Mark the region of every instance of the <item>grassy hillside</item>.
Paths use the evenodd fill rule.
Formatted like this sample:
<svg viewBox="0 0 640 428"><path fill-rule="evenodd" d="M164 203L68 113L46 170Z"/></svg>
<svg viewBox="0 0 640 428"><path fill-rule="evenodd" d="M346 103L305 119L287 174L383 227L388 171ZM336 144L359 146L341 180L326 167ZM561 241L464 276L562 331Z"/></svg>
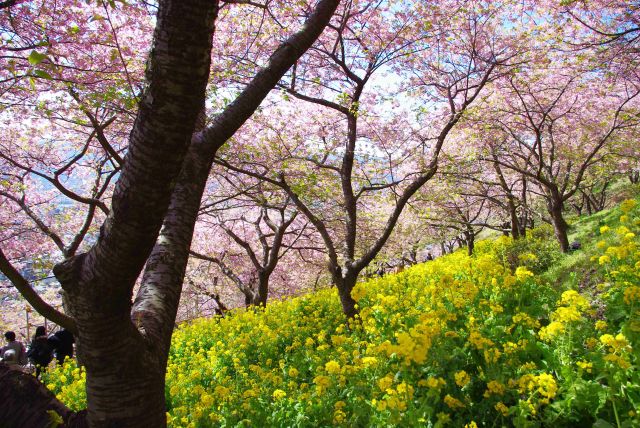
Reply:
<svg viewBox="0 0 640 428"><path fill-rule="evenodd" d="M175 331L166 384L169 426L177 427L238 426L524 426L637 426L640 422L640 373L637 369L640 345L640 210L633 199L612 210L575 223L573 237L582 241L582 249L570 255L561 255L547 229L542 228L526 240L514 242L507 238L480 242L473 258L459 252L414 267L403 272L359 284L354 292L361 311L361 318L347 330L334 289L272 304L260 311L235 311L222 319L202 319ZM71 363L46 375L46 384L73 408L83 408L83 372Z"/></svg>

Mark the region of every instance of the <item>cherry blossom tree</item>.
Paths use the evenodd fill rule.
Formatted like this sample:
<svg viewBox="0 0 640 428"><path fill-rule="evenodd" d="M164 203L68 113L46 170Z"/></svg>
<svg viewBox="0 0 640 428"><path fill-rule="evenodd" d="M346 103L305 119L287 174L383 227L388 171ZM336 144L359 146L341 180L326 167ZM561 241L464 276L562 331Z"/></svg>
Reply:
<svg viewBox="0 0 640 428"><path fill-rule="evenodd" d="M591 57L593 66L615 75L620 79L625 79L637 86L640 81L640 75L637 68L640 50L640 15L637 2L613 0L604 0L600 1L574 1L551 4L551 10L555 11L558 21L562 21L563 33L569 28L573 29L565 38L566 50L576 55L582 56L586 53ZM630 135L617 151L620 172L627 174L632 183L640 182L640 162L637 151L637 135Z"/></svg>
<svg viewBox="0 0 640 428"><path fill-rule="evenodd" d="M265 306L268 298L270 279L280 260L291 251L301 250L304 246L308 250L308 235L313 232L308 223L297 221L298 213L287 196L278 198L270 192L262 191L260 183L252 189L239 190L240 194L236 194L231 205L227 203L231 197L224 197L222 202L207 203L200 213L200 223L209 224L213 230L208 230L196 245L197 249L191 250L191 257L216 264L221 273L237 287L245 297L245 306L254 305ZM216 234L223 234L228 239L221 252L207 245ZM218 236L212 242L219 242L224 239ZM206 252L199 252L199 248L203 248ZM302 260L298 260L299 265L303 264ZM208 221L202 217L208 217ZM227 181L231 178L226 176Z"/></svg>
<svg viewBox="0 0 640 428"><path fill-rule="evenodd" d="M91 200L106 216L95 242L84 252L72 254L53 268L64 291L66 315L60 314L62 324L78 335L78 354L87 369L87 418L90 426L165 426L164 377L169 347L195 223L214 154L246 121L287 71L313 43L330 20L339 2L335 0L323 0L305 9L303 27L270 50L252 79L209 123L205 122L205 91L209 77L214 26L220 6L217 1L165 1L158 2L153 40L142 91L138 94L134 81L124 78L128 96L135 95L136 110L128 140L122 143L123 154L117 149L110 150L100 142L99 132L93 124L96 137L102 148L119 167L109 207ZM28 88L12 84L36 76L46 80L72 80L72 76L57 77L48 70L30 70L26 65L50 64L50 71L72 74L74 70L57 67L74 61L55 58L50 62L36 49L21 63L27 68L4 67L6 90L27 103L34 99ZM29 291L29 285L10 262L10 256L1 253L1 270L31 303L36 303ZM18 9L27 14L35 5L17 2L2 10L3 27L12 25ZM62 17L60 23L48 28L63 41L73 38L73 21ZM66 94L83 101L82 93L72 86ZM132 304L134 286L144 267L140 287ZM95 57L102 57L101 45L96 45ZM21 169L20 165L5 159L11 166ZM53 178L60 167L53 165ZM65 13L71 7L55 9ZM104 129L108 119L97 126ZM47 33L48 44L54 38ZM81 7L79 1L70 6ZM108 11L115 14L117 8Z"/></svg>
<svg viewBox="0 0 640 428"><path fill-rule="evenodd" d="M453 237L461 247L466 246L468 255L473 255L477 235L487 227L499 230L500 224L493 225L489 223L495 218L500 219L494 212L495 201L496 197L486 192L482 181L466 180L461 171L469 171L458 162L451 164L452 159L443 159L440 170L436 178L437 182L419 191L411 205L419 218L432 228L441 230L440 235L448 235ZM477 176L483 175L477 171Z"/></svg>
<svg viewBox="0 0 640 428"><path fill-rule="evenodd" d="M492 212L490 216L482 216L486 220L482 226L510 235L515 239L526 236L526 229L531 226L533 214L529 204L528 178L522 174L502 167L497 156L485 156L483 145L494 138L492 130L476 123L475 118L478 113L474 111L467 115L457 138L464 143L449 146L440 172L445 180L443 193L477 199L484 201L484 210ZM447 199L446 195L435 198ZM427 196L426 201L435 199Z"/></svg>
<svg viewBox="0 0 640 428"><path fill-rule="evenodd" d="M599 185L590 173L607 158L633 151L637 120L638 83L634 69L610 54L618 44L627 59L634 57L634 14L625 14L622 2L607 2L603 14L570 2L543 18L546 34L532 23L546 11L537 9L543 2L400 1L340 0L294 1L195 0L62 2L0 1L0 121L5 137L0 143L0 270L38 312L78 334L78 354L87 369L88 424L94 426L165 426L164 379L170 343L185 279L199 306L198 288L223 312L228 305L217 291L223 282L235 283L249 303L264 305L275 284L296 283L301 276L321 281L319 258L335 287L348 320L358 313L351 291L362 273L377 260L404 255L395 241L435 225L418 223L422 199L438 204L437 212L452 219L433 232L441 242L464 241L471 253L478 229L507 218L514 237L524 234L532 191L542 195L562 249L568 248L564 207L577 193L593 198ZM23 272L37 262L43 273L51 267L63 290L64 312L42 298ZM571 34L582 38L576 56L548 46ZM587 37L593 33L610 38L595 46ZM471 145L472 154L449 147ZM483 161L481 169L464 160Z"/></svg>
<svg viewBox="0 0 640 428"><path fill-rule="evenodd" d="M62 325L69 324L54 311L45 310L45 302L32 292L32 285L51 282L51 268L56 262L87 250L97 234L99 226L109 212L109 202L115 177L119 174L128 133L133 121L135 104L142 89L142 76L152 29L149 12L137 4L123 5L119 10L100 2L89 5L82 2L53 3L49 2L20 2L0 12L3 69L0 100L3 112L0 117L5 134L0 149L0 191L2 218L11 222L11 228L3 228L0 234L6 255L18 269L33 271L28 283L21 282L23 293L29 293L32 304L50 319ZM48 302L59 307L59 301Z"/></svg>
<svg viewBox="0 0 640 428"><path fill-rule="evenodd" d="M589 169L603 160L609 153L618 132L638 124L634 114L639 89L627 82L618 82L596 73L579 74L570 72L552 75L549 69L540 69L505 79L500 101L505 104L497 104L490 118L491 123L485 125L497 131L487 142L489 154L485 157L503 168L507 168L529 178L540 188L561 249L565 252L569 250L568 227L563 214L565 203L579 191Z"/></svg>
<svg viewBox="0 0 640 428"><path fill-rule="evenodd" d="M439 154L449 134L487 83L505 71L514 54L512 47L500 36L500 13L506 13L506 5L496 8L445 1L428 7L419 2L407 4L404 13L392 13L394 3L354 2L345 9L338 24L331 26L305 60L298 63L281 86L284 102L268 112L269 117L280 115L283 119L276 125L272 119L249 142L265 140L264 156L230 157L226 151L217 161L230 170L246 174L281 188L315 227L323 240L328 260L328 269L338 292L344 313L351 319L357 312L351 292L360 274L382 250L409 200L436 173ZM293 125L287 118L297 111L299 120ZM390 97L406 100L404 107Z"/></svg>
<svg viewBox="0 0 640 428"><path fill-rule="evenodd" d="M572 29L567 35L566 41L574 51L595 50L597 54L597 61L604 63L619 76L638 81L638 74L633 62L638 59L640 40L640 15L637 2L614 0L599 0L597 1L570 1L557 4L551 4L551 9L564 18L564 22L557 20L563 26L568 26Z"/></svg>

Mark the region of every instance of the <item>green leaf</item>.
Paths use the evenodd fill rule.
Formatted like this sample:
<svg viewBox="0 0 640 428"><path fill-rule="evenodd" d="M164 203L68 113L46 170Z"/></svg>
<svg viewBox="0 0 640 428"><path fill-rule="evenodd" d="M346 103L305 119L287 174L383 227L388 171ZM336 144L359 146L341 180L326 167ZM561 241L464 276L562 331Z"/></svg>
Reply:
<svg viewBox="0 0 640 428"><path fill-rule="evenodd" d="M32 50L28 58L29 63L32 65L36 65L48 58L46 54L42 54L34 50Z"/></svg>
<svg viewBox="0 0 640 428"><path fill-rule="evenodd" d="M59 426L64 424L64 421L62 417L54 410L48 410L47 413L49 417L49 425L51 428L55 428Z"/></svg>
<svg viewBox="0 0 640 428"><path fill-rule="evenodd" d="M53 78L50 74L43 70L35 70L34 73L37 76L48 80L52 80Z"/></svg>
<svg viewBox="0 0 640 428"><path fill-rule="evenodd" d="M614 426L608 422L602 419L598 419L593 425L593 428L614 428Z"/></svg>

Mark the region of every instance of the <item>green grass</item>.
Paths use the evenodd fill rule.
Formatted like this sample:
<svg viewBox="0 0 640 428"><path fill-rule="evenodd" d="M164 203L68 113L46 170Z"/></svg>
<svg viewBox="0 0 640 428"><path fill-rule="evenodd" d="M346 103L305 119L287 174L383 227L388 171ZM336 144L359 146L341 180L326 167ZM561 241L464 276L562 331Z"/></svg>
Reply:
<svg viewBox="0 0 640 428"><path fill-rule="evenodd" d="M640 185L630 185L626 177L614 182L609 191L611 204L616 204L612 207L590 215L576 216L568 216L568 221L570 225L569 242L579 242L582 249L566 254L559 254L555 263L545 272L540 277L562 290L573 289L584 291L589 291L603 279L589 259L590 254L596 253L596 245L601 239L599 230L601 226L614 224L622 214L617 204L624 199L638 199L640 195ZM606 245L610 244L609 240L605 239Z"/></svg>

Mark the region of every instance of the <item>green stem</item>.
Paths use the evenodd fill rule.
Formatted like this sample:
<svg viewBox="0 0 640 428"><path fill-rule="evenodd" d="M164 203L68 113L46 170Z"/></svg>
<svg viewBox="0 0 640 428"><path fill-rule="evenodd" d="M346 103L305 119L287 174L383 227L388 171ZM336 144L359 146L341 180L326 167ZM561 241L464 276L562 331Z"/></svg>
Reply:
<svg viewBox="0 0 640 428"><path fill-rule="evenodd" d="M619 417L615 403L615 399L612 399L612 403L615 417L617 426L619 428L621 428L621 426L620 422Z"/></svg>

